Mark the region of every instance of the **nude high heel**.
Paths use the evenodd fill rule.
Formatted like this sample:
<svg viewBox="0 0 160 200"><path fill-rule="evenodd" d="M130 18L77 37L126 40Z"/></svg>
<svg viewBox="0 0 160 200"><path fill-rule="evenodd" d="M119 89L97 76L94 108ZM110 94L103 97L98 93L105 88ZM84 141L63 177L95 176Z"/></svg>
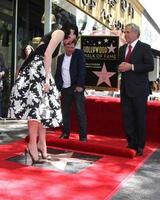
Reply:
<svg viewBox="0 0 160 200"><path fill-rule="evenodd" d="M51 160L53 158L51 156L47 154L45 155L44 156L44 151L42 149L44 148L40 148L40 144L37 148L39 153L40 153L40 154L42 158L42 159Z"/></svg>
<svg viewBox="0 0 160 200"><path fill-rule="evenodd" d="M42 159L51 160L53 158L51 156L47 154L48 155L44 156L43 151L39 148L38 147L38 151L41 155Z"/></svg>
<svg viewBox="0 0 160 200"><path fill-rule="evenodd" d="M32 162L31 164L32 166L38 164L43 164L44 162L39 159L37 160L35 160L28 147L25 149L25 164L27 164L27 155L28 153L31 158Z"/></svg>

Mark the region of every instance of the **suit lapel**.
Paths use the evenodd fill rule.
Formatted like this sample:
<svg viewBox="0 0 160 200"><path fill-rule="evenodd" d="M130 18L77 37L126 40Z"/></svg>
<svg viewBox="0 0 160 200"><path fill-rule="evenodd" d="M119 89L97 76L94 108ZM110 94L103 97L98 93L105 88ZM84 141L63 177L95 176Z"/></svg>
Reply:
<svg viewBox="0 0 160 200"><path fill-rule="evenodd" d="M136 50L139 49L141 43L142 42L138 41L135 46L132 52L131 56L131 60L135 59L133 58L137 56L136 55L139 51Z"/></svg>
<svg viewBox="0 0 160 200"><path fill-rule="evenodd" d="M70 67L70 72L72 69L73 64L74 66L75 55L75 51L74 51L71 58Z"/></svg>
<svg viewBox="0 0 160 200"><path fill-rule="evenodd" d="M123 56L123 60L125 60L125 56L127 47L127 43L126 45L124 45L122 56Z"/></svg>
<svg viewBox="0 0 160 200"><path fill-rule="evenodd" d="M59 67L60 65L62 69L62 66L64 58L64 54L63 53L60 59L60 64Z"/></svg>

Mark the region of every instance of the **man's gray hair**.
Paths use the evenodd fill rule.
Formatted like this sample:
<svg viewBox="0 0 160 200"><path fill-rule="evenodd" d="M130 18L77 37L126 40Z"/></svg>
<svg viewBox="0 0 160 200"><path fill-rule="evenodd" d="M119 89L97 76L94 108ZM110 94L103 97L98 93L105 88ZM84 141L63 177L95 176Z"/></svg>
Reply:
<svg viewBox="0 0 160 200"><path fill-rule="evenodd" d="M136 34L140 35L140 30L139 26L133 23L129 23L131 24L128 24L124 27L130 27L132 31L138 33Z"/></svg>

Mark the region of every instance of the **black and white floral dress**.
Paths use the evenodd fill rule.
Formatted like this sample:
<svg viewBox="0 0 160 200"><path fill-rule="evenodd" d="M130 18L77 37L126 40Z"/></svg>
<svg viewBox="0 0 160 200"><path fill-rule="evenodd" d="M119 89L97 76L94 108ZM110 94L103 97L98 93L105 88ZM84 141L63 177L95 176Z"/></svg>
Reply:
<svg viewBox="0 0 160 200"><path fill-rule="evenodd" d="M8 117L14 119L34 119L39 121L46 127L57 127L61 125L62 121L61 106L60 102L59 93L55 84L53 77L50 78L50 88L48 93L44 92L45 75L44 62L43 56L47 45L46 43L38 47L32 55L22 71L19 74L12 89L10 97L10 102L8 114Z"/></svg>

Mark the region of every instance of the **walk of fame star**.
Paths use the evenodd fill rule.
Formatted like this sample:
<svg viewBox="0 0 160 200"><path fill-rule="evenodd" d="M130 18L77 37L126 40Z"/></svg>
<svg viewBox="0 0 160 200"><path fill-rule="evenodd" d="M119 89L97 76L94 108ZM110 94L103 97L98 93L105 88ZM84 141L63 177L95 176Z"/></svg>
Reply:
<svg viewBox="0 0 160 200"><path fill-rule="evenodd" d="M117 73L115 72L109 72L107 71L105 63L104 63L101 71L93 71L93 73L99 77L97 84L97 86L104 82L105 83L111 87L110 77L111 77L115 74Z"/></svg>
<svg viewBox="0 0 160 200"><path fill-rule="evenodd" d="M51 160L45 160L41 159L42 163L40 164L35 165L35 167L37 167L51 170L55 170L60 172L64 172L68 173L73 174L77 173L89 166L93 163L100 159L102 157L95 155L91 155L83 153L74 152L66 150L61 150L52 148L48 148L49 155L51 156ZM29 155L27 155L27 161L25 164L25 155L23 154L19 154L15 156L8 159L6 159L12 162L16 162L28 165L30 166L32 162L32 161Z"/></svg>

